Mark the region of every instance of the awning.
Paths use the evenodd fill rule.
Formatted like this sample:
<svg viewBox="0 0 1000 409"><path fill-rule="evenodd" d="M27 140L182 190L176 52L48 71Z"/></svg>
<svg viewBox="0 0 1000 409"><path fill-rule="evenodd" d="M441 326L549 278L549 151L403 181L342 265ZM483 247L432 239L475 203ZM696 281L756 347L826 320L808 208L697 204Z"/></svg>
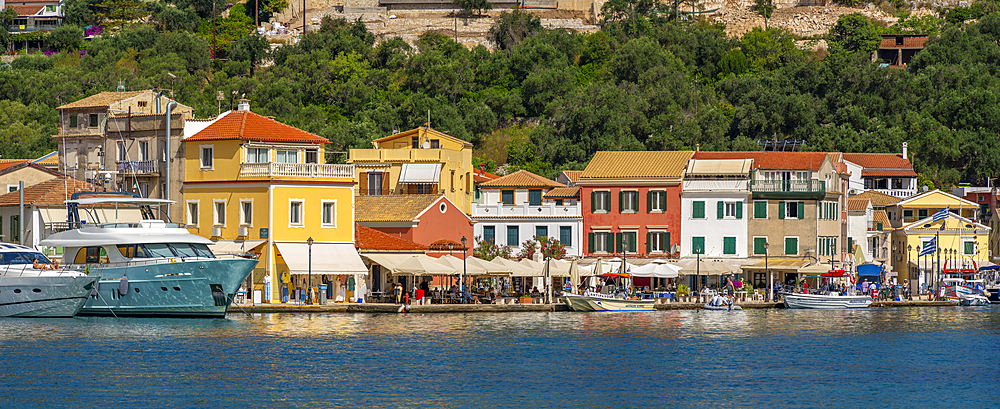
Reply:
<svg viewBox="0 0 1000 409"><path fill-rule="evenodd" d="M828 264L816 263L799 269L798 273L802 274L813 275L819 275L827 273L833 268Z"/></svg>
<svg viewBox="0 0 1000 409"><path fill-rule="evenodd" d="M373 253L362 255L373 262L380 265L395 275L451 275L458 274L459 271L451 267L438 262L437 260L422 254L383 254Z"/></svg>
<svg viewBox="0 0 1000 409"><path fill-rule="evenodd" d="M439 183L442 164L438 163L414 164L409 163L403 164L399 179L399 183L410 184L435 184Z"/></svg>
<svg viewBox="0 0 1000 409"><path fill-rule="evenodd" d="M874 264L861 264L856 267L857 272L859 277L866 276L873 276L878 277L882 270L882 266Z"/></svg>
<svg viewBox="0 0 1000 409"><path fill-rule="evenodd" d="M800 268L811 262L809 260L797 259L773 259L758 262L757 264L751 265L744 265L739 268L746 270L765 270L765 268L772 270L789 271L793 271L797 272Z"/></svg>
<svg viewBox="0 0 1000 409"><path fill-rule="evenodd" d="M352 243L313 243L312 248L312 260L311 273L316 274L352 275L356 274L365 275L369 272ZM302 242L276 242L279 251L289 269L291 274L308 274L310 270L309 261L309 245Z"/></svg>
<svg viewBox="0 0 1000 409"><path fill-rule="evenodd" d="M215 243L208 246L214 254L240 254L247 253L264 243L264 240L244 240L240 241L228 240L220 240Z"/></svg>

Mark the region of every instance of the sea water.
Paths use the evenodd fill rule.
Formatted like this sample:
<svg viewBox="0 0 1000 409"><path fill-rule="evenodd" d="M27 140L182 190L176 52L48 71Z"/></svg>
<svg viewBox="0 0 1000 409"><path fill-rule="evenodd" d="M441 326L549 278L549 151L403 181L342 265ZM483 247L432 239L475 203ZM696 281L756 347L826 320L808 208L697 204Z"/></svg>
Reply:
<svg viewBox="0 0 1000 409"><path fill-rule="evenodd" d="M993 407L1000 384L1000 307L946 307L828 310L665 311L629 313L308 314L229 315L227 319L0 319L0 407L342 407L512 407L523 408L574 407L799 407L803 408L884 407L916 408Z"/></svg>

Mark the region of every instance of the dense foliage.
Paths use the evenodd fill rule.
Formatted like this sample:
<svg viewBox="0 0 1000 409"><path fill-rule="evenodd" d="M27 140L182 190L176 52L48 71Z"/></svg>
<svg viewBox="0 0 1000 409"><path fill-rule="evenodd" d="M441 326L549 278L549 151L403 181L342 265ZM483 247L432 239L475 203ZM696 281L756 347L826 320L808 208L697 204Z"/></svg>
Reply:
<svg viewBox="0 0 1000 409"><path fill-rule="evenodd" d="M330 139L330 153L370 146L371 139L431 122L434 128L476 143L477 162L492 167L525 168L552 178L563 169L581 169L598 150L758 149L757 139L804 139L806 151L899 152L901 143L908 140L917 170L927 182L944 188L960 181L983 183L1000 169L1000 86L1000 19L979 7L980 20L921 18L883 29L859 16L845 16L827 36L829 52L804 51L796 46L797 38L780 28L756 29L739 39L727 38L720 25L680 22L657 14L654 3L625 7L618 0L605 7L603 31L583 34L542 28L537 18L521 11L503 13L490 35L498 49L467 48L441 34L425 33L413 47L399 38L376 39L362 23L327 19L298 43L271 48L265 39L252 33L252 21L243 5L236 5L216 29L215 48L210 45L211 0L143 6L153 24L129 25L79 44L73 40L83 27L102 17L100 4L121 5L119 13L136 12L134 1L69 0L68 6L79 11L66 19L73 24L48 41L56 55L21 57L0 72L0 153L5 157L40 155L53 148L57 106L125 83L128 89L171 89L179 102L196 108L199 118L233 107L242 95L252 100L252 110ZM879 68L870 55L879 33L906 30L930 33L933 37L907 70ZM230 57L226 60L209 58L213 49ZM344 154L332 154L330 161L344 161Z"/></svg>

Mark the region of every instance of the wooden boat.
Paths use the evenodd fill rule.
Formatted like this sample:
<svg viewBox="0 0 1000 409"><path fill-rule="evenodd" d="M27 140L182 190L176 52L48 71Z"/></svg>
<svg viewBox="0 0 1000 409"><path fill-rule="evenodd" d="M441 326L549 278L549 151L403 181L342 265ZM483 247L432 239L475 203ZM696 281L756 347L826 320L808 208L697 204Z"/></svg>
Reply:
<svg viewBox="0 0 1000 409"><path fill-rule="evenodd" d="M869 307L872 302L872 297L864 295L840 295L835 293L831 294L809 294L781 293L787 308L802 309L834 309L865 308Z"/></svg>
<svg viewBox="0 0 1000 409"><path fill-rule="evenodd" d="M654 311L655 300L649 300L627 299L622 296L590 292L586 292L582 295L568 293L563 295L563 299L572 311L594 312L635 311Z"/></svg>

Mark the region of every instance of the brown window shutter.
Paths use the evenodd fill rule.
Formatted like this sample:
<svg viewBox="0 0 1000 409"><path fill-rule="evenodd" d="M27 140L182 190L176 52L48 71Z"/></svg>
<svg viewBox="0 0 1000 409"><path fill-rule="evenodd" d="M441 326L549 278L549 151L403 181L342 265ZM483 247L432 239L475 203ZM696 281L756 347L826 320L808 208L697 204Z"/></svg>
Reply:
<svg viewBox="0 0 1000 409"><path fill-rule="evenodd" d="M367 181L367 172L360 172L359 175L359 189L360 195L367 195L368 193L367 188L368 190Z"/></svg>
<svg viewBox="0 0 1000 409"><path fill-rule="evenodd" d="M382 193L383 195L387 195L391 193L389 190L390 188L389 179L390 173L388 172L383 172L382 175Z"/></svg>

